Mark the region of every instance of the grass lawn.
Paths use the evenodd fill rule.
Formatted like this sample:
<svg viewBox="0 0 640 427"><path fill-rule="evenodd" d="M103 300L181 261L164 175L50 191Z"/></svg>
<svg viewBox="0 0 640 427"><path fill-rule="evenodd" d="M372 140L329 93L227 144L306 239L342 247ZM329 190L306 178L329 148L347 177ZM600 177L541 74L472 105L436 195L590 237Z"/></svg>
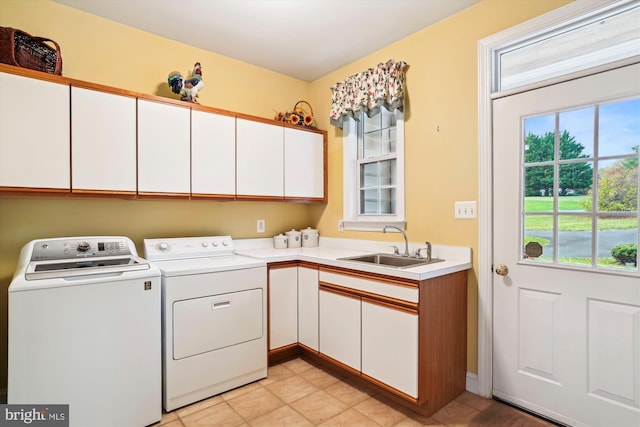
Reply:
<svg viewBox="0 0 640 427"><path fill-rule="evenodd" d="M577 216L568 215L559 217L559 231L591 231L592 227L591 218ZM607 230L637 228L638 224L637 218L605 218L598 221L598 228L600 231ZM525 212L553 212L553 197L535 197L525 197ZM552 224L553 218L550 214L549 216L526 216L525 230L552 230ZM584 196L559 196L559 211L585 211L580 203Z"/></svg>

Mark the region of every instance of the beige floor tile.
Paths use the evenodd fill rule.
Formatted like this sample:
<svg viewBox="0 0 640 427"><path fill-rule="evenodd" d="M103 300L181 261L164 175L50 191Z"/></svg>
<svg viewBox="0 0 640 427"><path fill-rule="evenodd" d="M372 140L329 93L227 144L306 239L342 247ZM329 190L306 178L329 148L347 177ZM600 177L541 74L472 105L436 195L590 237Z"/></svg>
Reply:
<svg viewBox="0 0 640 427"><path fill-rule="evenodd" d="M208 407L215 405L222 402L223 400L221 396L217 395L207 399L205 399L187 406L180 408L174 411L178 417L182 418L192 413L197 412Z"/></svg>
<svg viewBox="0 0 640 427"><path fill-rule="evenodd" d="M431 418L448 426L453 427L460 427L467 426L469 423L480 411L465 404L460 403L454 400L434 414Z"/></svg>
<svg viewBox="0 0 640 427"><path fill-rule="evenodd" d="M319 368L313 367L314 368L304 371L299 375L317 387L321 389L326 388L326 387L339 381L337 378Z"/></svg>
<svg viewBox="0 0 640 427"><path fill-rule="evenodd" d="M286 403L290 403L303 397L315 392L318 388L298 375L267 385L266 388L276 395Z"/></svg>
<svg viewBox="0 0 640 427"><path fill-rule="evenodd" d="M378 423L375 422L366 416L351 408L320 424L321 427L380 427Z"/></svg>
<svg viewBox="0 0 640 427"><path fill-rule="evenodd" d="M418 421L409 417L406 417L397 423L392 427L423 427L427 426L432 427L446 427L445 425L440 423L436 421L431 418L425 418Z"/></svg>
<svg viewBox="0 0 640 427"><path fill-rule="evenodd" d="M279 364L268 368L267 374L267 378L264 379L259 382L262 385L267 385L290 377L296 374L295 373L282 364Z"/></svg>
<svg viewBox="0 0 640 427"><path fill-rule="evenodd" d="M202 427L206 426L227 427L233 427L241 425L245 422L225 401L214 406L209 407L181 418L182 421L185 427Z"/></svg>
<svg viewBox="0 0 640 427"><path fill-rule="evenodd" d="M346 383L342 382L338 382L330 386L325 389L326 392L339 400L348 406L352 406L355 404L368 398L369 396L365 393L353 387Z"/></svg>
<svg viewBox="0 0 640 427"><path fill-rule="evenodd" d="M268 390L262 387L229 400L227 402L236 412L247 420L251 420L276 409L284 405L283 401Z"/></svg>
<svg viewBox="0 0 640 427"><path fill-rule="evenodd" d="M233 389L222 394L220 396L226 401L250 392L255 390L261 388L262 386L260 382L254 382L247 385Z"/></svg>
<svg viewBox="0 0 640 427"><path fill-rule="evenodd" d="M171 412L167 413L163 411L161 420L157 423L152 425L155 427L164 426L164 425L179 419L176 412Z"/></svg>
<svg viewBox="0 0 640 427"><path fill-rule="evenodd" d="M383 426L392 426L396 423L405 418L405 415L393 408L371 397L370 397L355 405L353 408Z"/></svg>
<svg viewBox="0 0 640 427"><path fill-rule="evenodd" d="M290 405L309 420L315 425L325 421L331 418L347 409L346 405L324 391L321 390L306 396L294 402Z"/></svg>
<svg viewBox="0 0 640 427"><path fill-rule="evenodd" d="M297 374L299 374L305 371L314 367L314 366L300 358L297 358L283 363L284 366L292 371Z"/></svg>
<svg viewBox="0 0 640 427"><path fill-rule="evenodd" d="M465 391L454 400L459 401L457 402L463 403L472 407L479 410L483 410L487 408L492 403L492 399L487 399L472 393Z"/></svg>
<svg viewBox="0 0 640 427"><path fill-rule="evenodd" d="M294 410L289 406L283 406L273 411L263 415L251 421L251 427L272 427L276 426L297 427L311 427L314 425L311 423L300 414Z"/></svg>
<svg viewBox="0 0 640 427"><path fill-rule="evenodd" d="M165 424L162 424L162 427L184 427L184 425L181 421L180 419L175 419L177 420L174 420Z"/></svg>

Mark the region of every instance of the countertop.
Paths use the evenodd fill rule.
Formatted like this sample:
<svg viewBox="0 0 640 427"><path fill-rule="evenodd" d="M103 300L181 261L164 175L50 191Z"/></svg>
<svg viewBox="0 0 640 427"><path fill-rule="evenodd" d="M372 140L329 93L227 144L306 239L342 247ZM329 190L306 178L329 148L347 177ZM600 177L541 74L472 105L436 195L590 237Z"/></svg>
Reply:
<svg viewBox="0 0 640 427"><path fill-rule="evenodd" d="M342 258L377 253L393 253L391 245L399 246L401 253L404 249L404 242L386 242L363 240L320 237L319 246L282 249L274 249L272 238L258 239L238 239L234 241L237 254L261 259L267 262L296 261L306 261L329 266L348 268L354 270L415 280L423 280L465 270L472 268L471 248L436 245L432 244L432 257L444 259L444 261L426 265L400 269L340 259ZM412 254L416 249L426 245L409 242L409 249Z"/></svg>

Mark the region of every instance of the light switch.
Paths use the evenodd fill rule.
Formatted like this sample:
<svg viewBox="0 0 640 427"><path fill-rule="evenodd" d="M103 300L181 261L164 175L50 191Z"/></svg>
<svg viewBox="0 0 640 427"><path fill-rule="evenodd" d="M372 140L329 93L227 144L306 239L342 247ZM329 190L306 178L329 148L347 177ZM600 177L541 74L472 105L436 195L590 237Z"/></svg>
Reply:
<svg viewBox="0 0 640 427"><path fill-rule="evenodd" d="M454 218L459 219L473 219L477 218L477 201L456 201L455 204Z"/></svg>

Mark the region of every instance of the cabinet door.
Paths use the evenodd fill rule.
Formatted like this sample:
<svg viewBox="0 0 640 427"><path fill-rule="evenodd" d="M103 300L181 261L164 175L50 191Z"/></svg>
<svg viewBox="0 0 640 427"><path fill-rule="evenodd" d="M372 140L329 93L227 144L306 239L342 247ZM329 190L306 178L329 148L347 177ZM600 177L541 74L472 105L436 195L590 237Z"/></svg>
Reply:
<svg viewBox="0 0 640 427"><path fill-rule="evenodd" d="M0 186L58 189L70 189L70 103L69 86L0 72Z"/></svg>
<svg viewBox="0 0 640 427"><path fill-rule="evenodd" d="M241 119L237 119L237 195L242 196L270 196L282 198L284 193L284 183L283 126L274 125Z"/></svg>
<svg viewBox="0 0 640 427"><path fill-rule="evenodd" d="M101 190L136 192L136 98L129 97L80 88L72 87L71 91L72 101L72 190Z"/></svg>
<svg viewBox="0 0 640 427"><path fill-rule="evenodd" d="M284 185L284 197L297 198L324 198L325 191L324 184L325 167L324 162L324 138L322 134L296 129L284 128L284 156L285 160Z"/></svg>
<svg viewBox="0 0 640 427"><path fill-rule="evenodd" d="M235 118L196 110L192 110L191 136L192 140L191 162L192 186L191 190L193 194L212 195L224 195L235 196L236 191L235 184L236 175L235 168L236 163Z"/></svg>
<svg viewBox="0 0 640 427"><path fill-rule="evenodd" d="M190 193L190 109L182 107L143 100L138 100L138 192L143 193Z"/></svg>
<svg viewBox="0 0 640 427"><path fill-rule="evenodd" d="M298 342L297 313L298 298L297 291L297 267L289 267L285 268L277 268L269 270L269 349L271 350Z"/></svg>
<svg viewBox="0 0 640 427"><path fill-rule="evenodd" d="M298 342L314 350L318 350L318 268L298 267Z"/></svg>
<svg viewBox="0 0 640 427"><path fill-rule="evenodd" d="M418 314L391 307L369 302L363 297L362 306L362 373L374 378L415 398L418 398Z"/></svg>
<svg viewBox="0 0 640 427"><path fill-rule="evenodd" d="M358 371L361 369L360 361L361 353L361 298L339 294L321 289L319 293L319 352L324 354Z"/></svg>

